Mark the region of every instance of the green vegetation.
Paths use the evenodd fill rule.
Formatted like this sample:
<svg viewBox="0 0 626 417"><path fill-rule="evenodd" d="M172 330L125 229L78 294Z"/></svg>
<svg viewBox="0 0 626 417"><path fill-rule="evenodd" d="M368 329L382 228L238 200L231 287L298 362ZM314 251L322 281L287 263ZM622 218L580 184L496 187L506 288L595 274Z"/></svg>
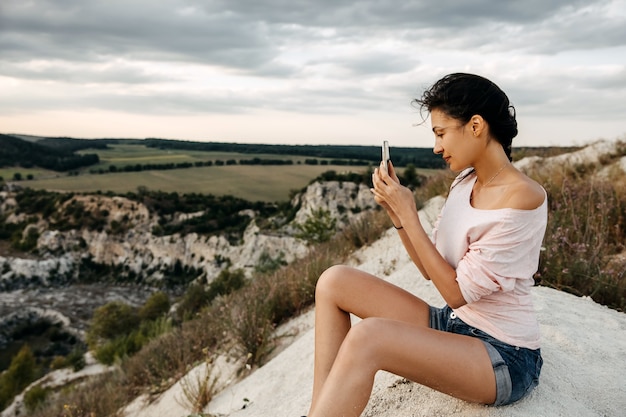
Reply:
<svg viewBox="0 0 626 417"><path fill-rule="evenodd" d="M110 302L95 310L87 334L87 342L96 359L105 364L109 365L123 360L132 356L153 339L171 330L172 323L167 317L170 306L169 296L163 292L156 292L138 309L119 301ZM218 297L227 295L243 287L246 281L242 270L231 271L227 269L221 272L218 277L205 287L199 284L191 285L178 304L176 311L177 323L192 319L205 307Z"/></svg>
<svg viewBox="0 0 626 417"><path fill-rule="evenodd" d="M27 411L30 413L34 411L40 407L44 403L51 391L51 389L42 387L41 385L36 385L25 392L23 402L24 400L24 405Z"/></svg>
<svg viewBox="0 0 626 417"><path fill-rule="evenodd" d="M35 166L56 171L68 171L95 164L99 161L97 154L75 155L73 151L65 149L47 147L47 146L22 140L13 136L0 134L0 142L3 144L0 147L0 167L14 166L17 162L21 167L30 168Z"/></svg>
<svg viewBox="0 0 626 417"><path fill-rule="evenodd" d="M122 302L116 301L105 304L94 311L90 327L87 333L87 342L95 357L101 362L108 365L132 355L139 350L150 340L168 331L172 324L165 318L170 306L169 298L164 292L156 292L138 309Z"/></svg>
<svg viewBox="0 0 626 417"><path fill-rule="evenodd" d="M0 135L4 147L0 154L0 168L13 166L28 170L42 168L54 171L68 171L72 177L88 171L93 174L148 171L241 165L266 167L271 166L295 165L360 167L378 163L380 156L379 146L305 145L267 145L206 142L195 142L155 139L137 140L109 139L84 140L68 138L40 138L28 141L10 135ZM423 168L443 168L443 161L427 148L396 148L395 164L399 167L411 164ZM48 172L35 171L23 172L15 170L11 172L2 172L3 177L14 178L17 182L26 178L40 180L46 177L52 180L59 177ZM105 191L109 188L99 188Z"/></svg>
<svg viewBox="0 0 626 417"><path fill-rule="evenodd" d="M205 307L209 305L216 297L230 294L244 286L246 281L243 270L233 270L225 269L207 286L197 283L190 285L185 293L179 301L176 311L176 317L179 322L186 321L196 317L199 312Z"/></svg>
<svg viewBox="0 0 626 417"><path fill-rule="evenodd" d="M170 302L169 297L166 293L159 291L151 295L145 302L138 312L138 316L141 321L152 321L157 319L162 316L166 315L169 311L171 305Z"/></svg>
<svg viewBox="0 0 626 417"><path fill-rule="evenodd" d="M33 189L83 193L108 192L119 194L131 193L141 188L169 193L174 192L182 194L199 193L219 196L228 195L250 201L281 202L287 201L292 190L299 190L305 187L313 178L330 169L360 172L364 167L308 165L286 165L278 166L227 165L178 170L113 173L101 175L90 174L52 178L35 179L22 184Z"/></svg>
<svg viewBox="0 0 626 417"><path fill-rule="evenodd" d="M42 144L64 152L96 152L99 160L87 168L70 169L69 175L55 173L22 160L19 156L13 157L11 165L16 164L21 166L0 169L0 176L15 179L16 174L29 188L92 193L97 191L121 194L134 191L140 187L167 192L231 195L251 201L285 201L292 190L304 188L311 179L329 170L344 172L361 172L366 165L376 165L381 153L377 146L334 146L330 145L308 146L274 145L254 145L156 140L130 140L116 139L82 140L67 138L46 138L34 143L22 141L27 146ZM438 169L443 166L442 159L427 148L397 148L396 167L412 164L422 170ZM90 154L75 155L85 157Z"/></svg>
<svg viewBox="0 0 626 417"><path fill-rule="evenodd" d="M14 397L39 376L41 375L41 371L31 350L26 344L12 360L7 370L0 375L0 411L8 406Z"/></svg>
<svg viewBox="0 0 626 417"><path fill-rule="evenodd" d="M380 146L334 145L278 145L256 144L241 144L210 142L194 142L156 139L147 139L145 142L146 146L163 149L174 149L254 153L278 155L294 155L333 159L337 158L367 161L377 165L380 160ZM439 156L433 154L431 148L418 148L394 147L394 161L397 166L404 166L410 163L425 168L442 168L444 164Z"/></svg>
<svg viewBox="0 0 626 417"><path fill-rule="evenodd" d="M45 318L32 318L18 322L15 326L7 327L3 329L4 336L10 341L0 351L0 372L6 373L21 350L28 349L35 357L37 371L34 376L38 376L52 369L58 369L66 367L71 367L75 369L81 369L84 365L83 355L87 349L77 336L65 330L60 323L53 323Z"/></svg>
<svg viewBox="0 0 626 417"><path fill-rule="evenodd" d="M313 211L304 223L294 225L298 230L296 237L303 239L310 243L320 243L328 241L336 232L336 219L332 217L329 211L321 208Z"/></svg>

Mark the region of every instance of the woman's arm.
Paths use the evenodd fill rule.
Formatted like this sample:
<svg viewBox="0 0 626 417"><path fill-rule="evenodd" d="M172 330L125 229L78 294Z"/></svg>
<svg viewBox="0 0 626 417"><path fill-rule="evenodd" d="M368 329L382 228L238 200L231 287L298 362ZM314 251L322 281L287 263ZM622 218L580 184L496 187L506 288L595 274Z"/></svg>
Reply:
<svg viewBox="0 0 626 417"><path fill-rule="evenodd" d="M402 228L399 232L402 241L409 255L426 279L430 279L435 285L442 296L449 306L453 308L458 308L466 303L456 279L456 272L440 254L425 231L420 221L412 191L400 184L392 165L389 174L382 169L376 169L373 175L373 179L375 200L386 209L395 225Z"/></svg>
<svg viewBox="0 0 626 417"><path fill-rule="evenodd" d="M423 265L412 243L407 234L406 229L402 228L402 229L398 230L399 235L404 246L408 254L413 262L417 267L425 279L429 280L431 279L428 274Z"/></svg>

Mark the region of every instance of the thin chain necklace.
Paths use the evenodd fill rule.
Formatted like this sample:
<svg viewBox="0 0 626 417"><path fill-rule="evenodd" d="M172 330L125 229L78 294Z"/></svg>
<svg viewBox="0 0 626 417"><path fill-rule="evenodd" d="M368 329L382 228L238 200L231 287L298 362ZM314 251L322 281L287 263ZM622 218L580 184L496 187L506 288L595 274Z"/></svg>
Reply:
<svg viewBox="0 0 626 417"><path fill-rule="evenodd" d="M510 162L507 161L506 163L502 165L502 166L488 181L481 185L477 182L475 183L477 184L479 188L476 190L473 191L475 192L479 189L481 189L485 187L493 181L503 170ZM472 192L470 200L473 200L473 193Z"/></svg>

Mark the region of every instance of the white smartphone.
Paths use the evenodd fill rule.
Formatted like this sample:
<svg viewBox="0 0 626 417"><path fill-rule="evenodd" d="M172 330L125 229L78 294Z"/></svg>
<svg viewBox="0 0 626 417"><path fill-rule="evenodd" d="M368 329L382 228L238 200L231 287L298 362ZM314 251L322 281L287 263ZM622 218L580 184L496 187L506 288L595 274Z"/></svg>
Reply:
<svg viewBox="0 0 626 417"><path fill-rule="evenodd" d="M382 159L383 165L385 169L388 173L388 166L387 164L390 159L389 146L389 145L388 141L383 141L382 150Z"/></svg>

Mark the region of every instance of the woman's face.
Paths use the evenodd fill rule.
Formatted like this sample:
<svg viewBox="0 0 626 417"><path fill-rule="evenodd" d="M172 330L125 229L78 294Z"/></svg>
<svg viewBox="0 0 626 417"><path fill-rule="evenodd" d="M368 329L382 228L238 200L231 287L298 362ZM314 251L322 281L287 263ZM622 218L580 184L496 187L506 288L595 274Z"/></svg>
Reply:
<svg viewBox="0 0 626 417"><path fill-rule="evenodd" d="M464 124L457 119L451 117L442 111L434 108L431 113L432 130L435 136L435 145L432 151L436 154L441 154L443 158L453 171L460 171L471 166L475 156L476 150L476 141L474 136L471 131L470 123Z"/></svg>

